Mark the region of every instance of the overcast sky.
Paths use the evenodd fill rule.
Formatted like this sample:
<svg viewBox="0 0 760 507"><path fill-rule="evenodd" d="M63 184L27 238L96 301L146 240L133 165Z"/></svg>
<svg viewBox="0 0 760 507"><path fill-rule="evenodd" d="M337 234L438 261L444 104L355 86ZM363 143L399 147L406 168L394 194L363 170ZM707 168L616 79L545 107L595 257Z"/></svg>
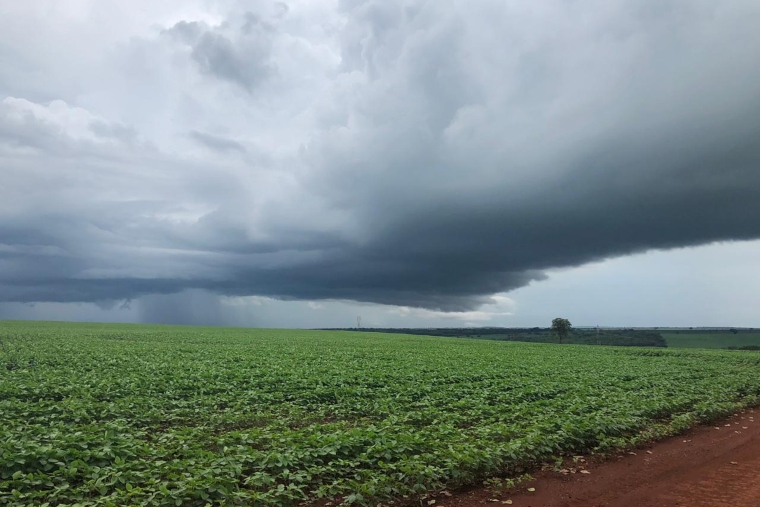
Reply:
<svg viewBox="0 0 760 507"><path fill-rule="evenodd" d="M552 317L565 316L577 325L760 325L760 33L758 0L513 1L397 0L272 1L194 0L34 0L0 3L0 318L19 318L304 327L353 326L359 314L365 326L548 326Z"/></svg>

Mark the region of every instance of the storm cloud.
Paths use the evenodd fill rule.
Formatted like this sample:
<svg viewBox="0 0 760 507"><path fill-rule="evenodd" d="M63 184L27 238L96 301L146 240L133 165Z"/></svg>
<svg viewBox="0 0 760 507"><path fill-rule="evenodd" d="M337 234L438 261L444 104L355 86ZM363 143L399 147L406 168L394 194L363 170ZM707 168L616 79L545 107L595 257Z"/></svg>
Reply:
<svg viewBox="0 0 760 507"><path fill-rule="evenodd" d="M263 296L288 300L345 300L461 312L492 302L492 296L545 278L545 271L652 250L760 238L760 37L757 27L760 5L755 1L497 2L356 0L335 2L258 2L256 11L240 11L237 2L218 2L212 12L187 1L156 8L155 18L125 17L117 30L78 30L119 16L98 2L70 17L40 19L19 5L0 17L0 262L0 302L99 302L150 297L161 315L174 312L162 295L203 290L223 296ZM55 59L38 44L24 45L24 33L6 28L15 18L23 26L37 23L49 45L72 48ZM84 36L97 37L100 44L79 44Z"/></svg>

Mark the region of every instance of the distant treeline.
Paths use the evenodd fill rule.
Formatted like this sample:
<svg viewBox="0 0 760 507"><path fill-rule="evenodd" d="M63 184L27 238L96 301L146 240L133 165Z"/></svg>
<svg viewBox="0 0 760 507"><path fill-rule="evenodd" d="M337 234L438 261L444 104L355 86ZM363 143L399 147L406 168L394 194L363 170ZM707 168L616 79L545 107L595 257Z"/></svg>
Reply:
<svg viewBox="0 0 760 507"><path fill-rule="evenodd" d="M548 328L504 328L487 328L362 328L361 331L387 333L450 337L486 339L504 341L514 341L544 343L558 343L560 339ZM658 332L649 330L621 329L573 329L562 343L577 344L619 346L667 347L666 341ZM330 330L344 330L357 331L357 328L334 328Z"/></svg>
<svg viewBox="0 0 760 507"><path fill-rule="evenodd" d="M755 328L684 328L682 329L671 329L663 330L663 332L674 334L686 334L690 335L697 334L714 334L717 332L729 332L733 334L754 334L759 331Z"/></svg>

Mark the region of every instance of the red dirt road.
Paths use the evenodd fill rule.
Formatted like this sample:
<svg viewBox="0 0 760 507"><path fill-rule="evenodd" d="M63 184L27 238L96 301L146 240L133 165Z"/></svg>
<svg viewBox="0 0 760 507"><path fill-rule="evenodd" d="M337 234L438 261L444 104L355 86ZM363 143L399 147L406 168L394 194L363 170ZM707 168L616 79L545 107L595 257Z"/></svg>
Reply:
<svg viewBox="0 0 760 507"><path fill-rule="evenodd" d="M519 486L515 492L498 495L484 488L455 494L450 497L438 496L433 507L474 507L511 505L518 507L760 507L760 410L748 410L716 425L695 428L684 434L654 444L648 448L635 450L635 455L626 453L605 462L589 463L579 460L575 463L570 462L564 473L546 470L533 475L535 479ZM531 493L527 488L536 488Z"/></svg>

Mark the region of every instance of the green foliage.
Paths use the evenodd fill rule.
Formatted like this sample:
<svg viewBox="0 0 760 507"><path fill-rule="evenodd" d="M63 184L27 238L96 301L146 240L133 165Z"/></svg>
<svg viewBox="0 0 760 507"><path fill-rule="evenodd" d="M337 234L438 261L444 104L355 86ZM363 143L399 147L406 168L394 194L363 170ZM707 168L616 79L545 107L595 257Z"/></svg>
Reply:
<svg viewBox="0 0 760 507"><path fill-rule="evenodd" d="M663 332L662 335L667 342L669 347L680 348L709 348L713 349L730 348L739 348L756 346L760 346L760 331L749 331L741 330L736 333L729 331L696 332L692 331L668 332Z"/></svg>
<svg viewBox="0 0 760 507"><path fill-rule="evenodd" d="M8 332L0 329L0 369L12 370L33 367L36 363L29 341L29 337L27 335Z"/></svg>
<svg viewBox="0 0 760 507"><path fill-rule="evenodd" d="M506 341L519 341L535 343L557 343L557 338L550 328L501 328L497 327L481 328L410 328L406 329L388 328L379 328L363 329L366 331L399 334L471 338ZM572 329L564 339L562 343L592 345L646 347L667 347L667 343L657 331L636 329ZM352 329L344 328L343 331L351 331Z"/></svg>
<svg viewBox="0 0 760 507"><path fill-rule="evenodd" d="M80 324L0 322L2 336L19 336L28 347L24 357L34 357L34 365L0 369L0 506L284 506L335 498L349 504L370 505L407 495L411 500L438 488L453 488L494 478L515 477L562 456L627 445L681 430L702 420L710 420L757 401L760 394L760 354L714 351L566 346L364 333Z"/></svg>

